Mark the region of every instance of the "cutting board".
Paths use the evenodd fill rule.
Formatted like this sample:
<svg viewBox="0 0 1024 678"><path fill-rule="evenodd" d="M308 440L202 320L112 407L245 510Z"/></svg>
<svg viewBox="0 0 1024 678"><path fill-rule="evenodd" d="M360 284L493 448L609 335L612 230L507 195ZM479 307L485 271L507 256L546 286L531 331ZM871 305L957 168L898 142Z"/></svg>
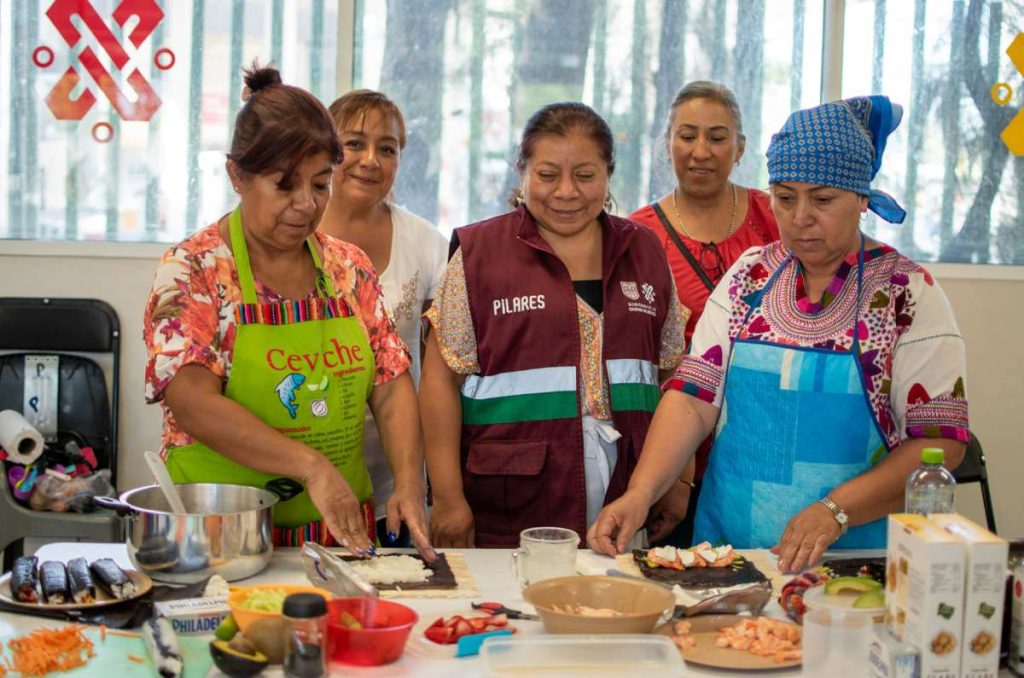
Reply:
<svg viewBox="0 0 1024 678"><path fill-rule="evenodd" d="M99 630L91 626L84 633L94 644L95 656L83 667L57 675L80 676L117 676L117 678L151 678L157 675L154 665L148 655L144 642L141 637L131 638L112 635L109 631L105 640L100 640ZM209 636L179 636L178 640L182 650L185 665L184 678L205 678L213 664L209 649ZM3 657L10 657L10 651L6 643L14 636L6 636L0 639L3 644ZM141 664L128 660L128 654L144 659Z"/></svg>

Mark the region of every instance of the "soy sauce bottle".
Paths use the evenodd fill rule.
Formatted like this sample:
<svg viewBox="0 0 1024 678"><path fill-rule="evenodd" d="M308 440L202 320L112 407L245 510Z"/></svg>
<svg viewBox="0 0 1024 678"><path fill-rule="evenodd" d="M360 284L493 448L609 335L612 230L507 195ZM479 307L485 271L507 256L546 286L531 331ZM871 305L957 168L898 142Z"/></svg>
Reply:
<svg viewBox="0 0 1024 678"><path fill-rule="evenodd" d="M324 597L315 593L299 593L288 595L284 600L282 613L285 624L285 637L283 666L285 675L291 678L321 678L329 675L328 657L326 649L327 629L327 606Z"/></svg>

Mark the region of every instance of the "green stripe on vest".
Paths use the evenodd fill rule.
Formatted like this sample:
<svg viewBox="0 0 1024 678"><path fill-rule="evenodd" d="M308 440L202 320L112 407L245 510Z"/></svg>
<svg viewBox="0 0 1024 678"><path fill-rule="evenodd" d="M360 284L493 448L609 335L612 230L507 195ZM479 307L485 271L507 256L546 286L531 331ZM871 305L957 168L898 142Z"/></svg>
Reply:
<svg viewBox="0 0 1024 678"><path fill-rule="evenodd" d="M463 413L462 422L467 425L482 425L501 424L569 418L576 418L579 413L575 390L549 393L539 393L482 399L469 398L463 395L461 399Z"/></svg>
<svg viewBox="0 0 1024 678"><path fill-rule="evenodd" d="M656 385L642 384L613 384L609 386L611 406L612 411L639 411L654 412L660 399L660 390Z"/></svg>

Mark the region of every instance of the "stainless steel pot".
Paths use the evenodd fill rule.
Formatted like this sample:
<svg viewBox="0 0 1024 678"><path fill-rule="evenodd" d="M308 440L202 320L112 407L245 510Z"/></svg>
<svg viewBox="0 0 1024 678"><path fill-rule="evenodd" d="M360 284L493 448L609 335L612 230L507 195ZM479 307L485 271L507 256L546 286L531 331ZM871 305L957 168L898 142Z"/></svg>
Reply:
<svg viewBox="0 0 1024 678"><path fill-rule="evenodd" d="M97 498L96 503L125 517L128 554L135 567L156 580L178 584L193 583L217 573L229 581L246 578L263 570L269 563L273 551L272 532L272 508L279 498L268 490L247 486L223 484L177 484L187 514L174 514L157 484L126 491L117 499Z"/></svg>

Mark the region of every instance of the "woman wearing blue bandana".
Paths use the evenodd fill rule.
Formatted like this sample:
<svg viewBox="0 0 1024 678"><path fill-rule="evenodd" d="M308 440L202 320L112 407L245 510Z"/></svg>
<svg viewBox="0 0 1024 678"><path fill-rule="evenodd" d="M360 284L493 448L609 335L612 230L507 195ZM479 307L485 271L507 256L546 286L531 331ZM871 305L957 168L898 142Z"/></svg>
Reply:
<svg viewBox="0 0 1024 678"><path fill-rule="evenodd" d="M627 493L605 508L588 533L591 547L605 553L621 553L653 503L680 473L703 438L714 428L716 436L696 516L695 540L730 543L737 548L772 548L779 556L780 571L798 571L820 559L826 548L879 548L885 545L885 515L903 510L905 477L918 465L923 447L942 447L948 468L960 463L968 436L964 345L947 299L928 272L895 250L862 234L859 217L869 209L892 223L901 223L906 214L893 198L869 186L880 166L887 138L898 125L903 111L881 95L834 102L793 113L773 139L767 153L772 202L782 241L747 251L730 269L712 295L695 332L691 351L666 385Z"/></svg>

